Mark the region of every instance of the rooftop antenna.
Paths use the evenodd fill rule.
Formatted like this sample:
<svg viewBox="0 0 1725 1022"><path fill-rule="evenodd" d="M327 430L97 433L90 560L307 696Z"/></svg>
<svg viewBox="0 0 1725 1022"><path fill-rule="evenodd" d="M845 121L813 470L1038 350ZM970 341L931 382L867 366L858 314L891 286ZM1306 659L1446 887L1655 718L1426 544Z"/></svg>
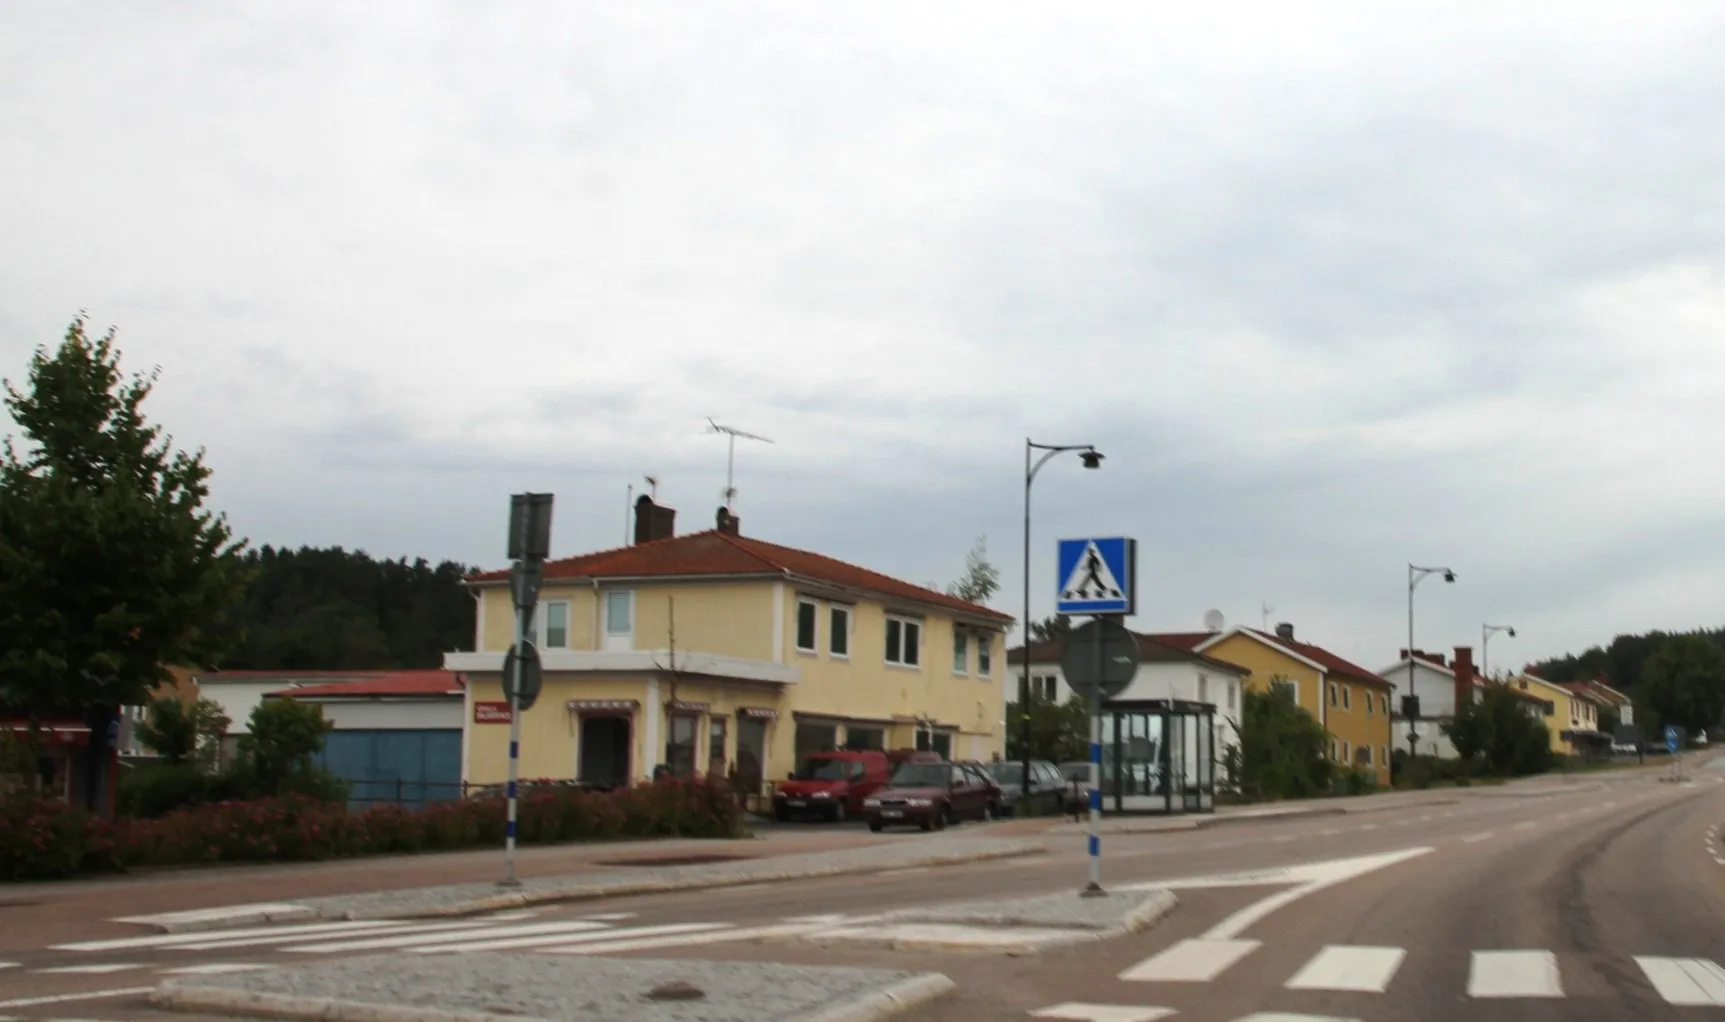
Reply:
<svg viewBox="0 0 1725 1022"><path fill-rule="evenodd" d="M657 485L658 481L655 476L648 475L643 477L645 481L650 487L650 498L656 504Z"/></svg>
<svg viewBox="0 0 1725 1022"><path fill-rule="evenodd" d="M1266 603L1261 603L1262 619L1262 630L1267 631L1269 627L1269 618L1276 608Z"/></svg>
<svg viewBox="0 0 1725 1022"><path fill-rule="evenodd" d="M726 510L732 510L732 505L736 492L733 482L735 440L739 437L769 443L773 442L767 438L717 423L712 417L708 417L709 433L719 433L726 434L728 439L727 478L724 494Z"/></svg>

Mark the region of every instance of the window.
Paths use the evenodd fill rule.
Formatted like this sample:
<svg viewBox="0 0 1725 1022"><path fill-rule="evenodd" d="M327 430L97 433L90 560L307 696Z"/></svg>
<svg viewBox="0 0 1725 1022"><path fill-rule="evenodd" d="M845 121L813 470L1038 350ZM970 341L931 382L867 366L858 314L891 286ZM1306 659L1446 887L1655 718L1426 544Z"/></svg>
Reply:
<svg viewBox="0 0 1725 1022"><path fill-rule="evenodd" d="M993 639L991 635L978 635L977 640L977 675L985 678L991 676L992 654L992 643Z"/></svg>
<svg viewBox="0 0 1725 1022"><path fill-rule="evenodd" d="M1341 744L1341 761L1345 764L1349 762L1351 753L1350 743L1344 739Z"/></svg>
<svg viewBox="0 0 1725 1022"><path fill-rule="evenodd" d="M727 741L727 719L722 717L710 718L708 742L709 774L717 776L725 776L727 761L726 749Z"/></svg>
<svg viewBox="0 0 1725 1022"><path fill-rule="evenodd" d="M1387 745L1382 748L1382 762L1385 766L1389 766L1392 761L1390 751L1390 747Z"/></svg>
<svg viewBox="0 0 1725 1022"><path fill-rule="evenodd" d="M570 604L564 600L544 603L541 624L540 646L549 649L567 649L569 645L569 622Z"/></svg>
<svg viewBox="0 0 1725 1022"><path fill-rule="evenodd" d="M1351 710L1351 686L1341 686L1342 710Z"/></svg>
<svg viewBox="0 0 1725 1022"><path fill-rule="evenodd" d="M1336 739L1332 737L1329 741L1329 745L1330 757L1332 761L1338 758L1338 743Z"/></svg>
<svg viewBox="0 0 1725 1022"><path fill-rule="evenodd" d="M829 648L832 657L848 657L848 641L851 617L849 608L835 605L830 608L829 623Z"/></svg>
<svg viewBox="0 0 1725 1022"><path fill-rule="evenodd" d="M920 665L920 623L902 618L889 617L886 622L886 638L885 659L888 664L914 667Z"/></svg>
<svg viewBox="0 0 1725 1022"><path fill-rule="evenodd" d="M963 631L955 628L954 633L953 658L953 674L965 674L968 669L968 655L967 634Z"/></svg>
<svg viewBox="0 0 1725 1022"><path fill-rule="evenodd" d="M1363 746L1358 748L1354 752L1354 761L1356 766L1360 766L1369 767L1373 766L1373 749L1369 746Z"/></svg>
<svg viewBox="0 0 1725 1022"><path fill-rule="evenodd" d="M1227 708L1230 712L1236 709L1237 699L1237 693L1236 686L1231 682L1226 683L1227 703Z"/></svg>
<svg viewBox="0 0 1725 1022"><path fill-rule="evenodd" d="M1374 701L1372 695L1368 691L1364 698L1364 705L1367 717L1374 717Z"/></svg>
<svg viewBox="0 0 1725 1022"><path fill-rule="evenodd" d="M1333 708L1338 706L1338 686L1333 682L1328 685L1328 705Z"/></svg>
<svg viewBox="0 0 1725 1022"><path fill-rule="evenodd" d="M796 636L796 647L799 651L814 653L817 648L817 604L812 600L798 600Z"/></svg>
<svg viewBox="0 0 1725 1022"><path fill-rule="evenodd" d="M1387 693L1380 695L1380 707L1382 714L1386 717L1390 715L1388 697Z"/></svg>
<svg viewBox="0 0 1725 1022"><path fill-rule="evenodd" d="M605 600L606 649L628 649L632 644L634 593L629 591L607 592Z"/></svg>
<svg viewBox="0 0 1725 1022"><path fill-rule="evenodd" d="M1053 701L1057 695L1057 678L1052 675L1031 676L1029 689L1031 698Z"/></svg>
<svg viewBox="0 0 1725 1022"><path fill-rule="evenodd" d="M1271 692L1285 694L1290 701L1296 705L1299 703L1297 682L1284 678L1272 678L1271 683Z"/></svg>
<svg viewBox="0 0 1725 1022"><path fill-rule="evenodd" d="M674 715L670 721L670 732L666 750L666 763L672 775L679 777L691 777L694 773L697 718L686 715Z"/></svg>
<svg viewBox="0 0 1725 1022"><path fill-rule="evenodd" d="M1208 678L1204 675L1200 675L1198 682L1197 694L1198 692L1197 701L1201 703L1209 703L1208 686Z"/></svg>

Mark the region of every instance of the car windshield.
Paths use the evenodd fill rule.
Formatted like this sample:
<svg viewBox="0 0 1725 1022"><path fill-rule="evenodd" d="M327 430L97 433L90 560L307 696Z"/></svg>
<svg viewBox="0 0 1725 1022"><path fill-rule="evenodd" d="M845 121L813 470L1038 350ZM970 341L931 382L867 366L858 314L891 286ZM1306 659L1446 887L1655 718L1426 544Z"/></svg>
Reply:
<svg viewBox="0 0 1725 1022"><path fill-rule="evenodd" d="M893 776L892 783L894 787L946 787L951 777L951 768L943 764L907 764L900 767Z"/></svg>
<svg viewBox="0 0 1725 1022"><path fill-rule="evenodd" d="M794 776L795 780L814 781L832 781L845 780L850 770L850 764L847 760L824 757L811 757L802 761Z"/></svg>
<svg viewBox="0 0 1725 1022"><path fill-rule="evenodd" d="M1014 762L1001 762L992 764L989 769L996 781L1005 784L1020 784L1023 776L1023 764Z"/></svg>

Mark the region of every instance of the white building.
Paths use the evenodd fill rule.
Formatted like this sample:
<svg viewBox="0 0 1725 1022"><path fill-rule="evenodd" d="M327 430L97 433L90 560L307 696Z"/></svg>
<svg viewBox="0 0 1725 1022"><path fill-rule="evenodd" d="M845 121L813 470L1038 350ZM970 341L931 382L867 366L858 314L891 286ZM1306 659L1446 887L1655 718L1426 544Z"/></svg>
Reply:
<svg viewBox="0 0 1725 1022"><path fill-rule="evenodd" d="M1454 719L1461 692L1473 693L1482 683L1473 664L1471 647L1457 646L1452 660L1439 653L1415 650L1410 662L1408 651L1402 650L1400 660L1375 672L1395 686L1396 696L1392 701L1392 749L1408 750L1409 722L1404 715L1404 697L1412 693L1419 699L1419 720L1413 724L1412 732L1417 735L1417 755L1456 759L1458 753L1441 727Z"/></svg>

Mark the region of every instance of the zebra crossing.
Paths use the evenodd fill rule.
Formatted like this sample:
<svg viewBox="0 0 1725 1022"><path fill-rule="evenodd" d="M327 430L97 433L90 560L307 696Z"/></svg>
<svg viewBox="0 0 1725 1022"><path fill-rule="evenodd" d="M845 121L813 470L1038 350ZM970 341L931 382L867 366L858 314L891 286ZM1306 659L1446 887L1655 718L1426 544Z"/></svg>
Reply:
<svg viewBox="0 0 1725 1022"><path fill-rule="evenodd" d="M1465 996L1474 1000L1562 999L1566 996L1559 956L1552 951L1536 949L1499 949L1470 951ZM1325 945L1280 985L1286 990L1385 995L1408 956L1405 948L1355 945ZM1134 983L1208 983L1261 947L1259 941L1190 939L1179 942L1119 973L1120 980ZM1667 1004L1676 1007L1725 1007L1725 969L1711 959L1657 956L1631 956L1643 980ZM1176 1015L1176 1009L1148 1004L1113 1004L1072 1002L1031 1010L1030 1017L1078 1022L1151 1022ZM1235 1022L1266 1022L1272 1018L1292 1022L1351 1022L1355 1020L1272 1012L1259 1014Z"/></svg>
<svg viewBox="0 0 1725 1022"><path fill-rule="evenodd" d="M570 955L598 955L619 952L795 937L853 920L843 915L794 916L764 925L744 925L728 922L673 922L638 924L634 913L605 913L543 920L535 910L516 910L457 921L380 920L304 923L99 940L52 945L49 950L116 959L64 965L46 965L28 970L37 974L106 974L148 970L171 975L210 975L271 968L293 958L372 953L453 954L486 951L510 951ZM122 960L128 955L141 957L146 953L196 954L253 951L284 955L273 962L212 961L183 964Z"/></svg>

